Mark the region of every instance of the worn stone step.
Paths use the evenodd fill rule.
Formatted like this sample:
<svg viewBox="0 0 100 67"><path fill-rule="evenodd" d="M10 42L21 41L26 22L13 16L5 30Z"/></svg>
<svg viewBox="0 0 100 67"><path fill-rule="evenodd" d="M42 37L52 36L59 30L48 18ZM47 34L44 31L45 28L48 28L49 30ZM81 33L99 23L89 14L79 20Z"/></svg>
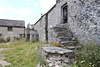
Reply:
<svg viewBox="0 0 100 67"><path fill-rule="evenodd" d="M67 32L67 30L55 30L56 34L57 33Z"/></svg>
<svg viewBox="0 0 100 67"><path fill-rule="evenodd" d="M62 32L60 31L64 32L62 31L66 32L67 30L62 28L58 28L56 29L52 29L56 32L57 31L59 31Z"/></svg>
<svg viewBox="0 0 100 67"><path fill-rule="evenodd" d="M64 32L68 32L65 30L53 30L57 33Z"/></svg>
<svg viewBox="0 0 100 67"><path fill-rule="evenodd" d="M76 50L74 49L80 50L81 48L81 46L70 46L66 48L70 50Z"/></svg>
<svg viewBox="0 0 100 67"><path fill-rule="evenodd" d="M70 36L66 37L58 37L58 40L61 41L68 41L72 40L72 37Z"/></svg>
<svg viewBox="0 0 100 67"><path fill-rule="evenodd" d="M65 30L67 31L57 32L58 33L70 33L72 32Z"/></svg>
<svg viewBox="0 0 100 67"><path fill-rule="evenodd" d="M59 27L55 26L55 27L52 28L54 29L66 29L66 27Z"/></svg>
<svg viewBox="0 0 100 67"><path fill-rule="evenodd" d="M58 54L56 53L61 54L66 54L66 55L70 53L74 53L73 50L70 50L59 47L42 47L43 50L47 53L54 54Z"/></svg>
<svg viewBox="0 0 100 67"><path fill-rule="evenodd" d="M56 65L56 62L60 61L60 63L64 63L69 64L67 63L72 63L75 58L75 55L73 50L70 50L59 47L42 47L43 52L42 50L43 53L42 54L44 55L45 59L49 61L49 63L53 63L53 61Z"/></svg>
<svg viewBox="0 0 100 67"><path fill-rule="evenodd" d="M76 41L64 41L59 43L64 46L69 46L67 45L72 46L77 46L78 42Z"/></svg>
<svg viewBox="0 0 100 67"><path fill-rule="evenodd" d="M60 31L64 32L62 31L66 32L68 30L62 29L57 29L53 31L59 31L62 32Z"/></svg>
<svg viewBox="0 0 100 67"><path fill-rule="evenodd" d="M68 36L72 36L70 32L60 32L56 34L58 35L56 36L68 37Z"/></svg>
<svg viewBox="0 0 100 67"><path fill-rule="evenodd" d="M59 24L55 26L58 27L64 27L65 28L69 26L66 24Z"/></svg>

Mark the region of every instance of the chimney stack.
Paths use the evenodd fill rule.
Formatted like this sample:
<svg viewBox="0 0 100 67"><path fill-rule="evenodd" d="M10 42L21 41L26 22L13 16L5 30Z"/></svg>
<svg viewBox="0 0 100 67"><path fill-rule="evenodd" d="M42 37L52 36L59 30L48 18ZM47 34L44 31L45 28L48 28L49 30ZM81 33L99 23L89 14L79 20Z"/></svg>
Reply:
<svg viewBox="0 0 100 67"><path fill-rule="evenodd" d="M60 0L56 0L56 4L60 2Z"/></svg>

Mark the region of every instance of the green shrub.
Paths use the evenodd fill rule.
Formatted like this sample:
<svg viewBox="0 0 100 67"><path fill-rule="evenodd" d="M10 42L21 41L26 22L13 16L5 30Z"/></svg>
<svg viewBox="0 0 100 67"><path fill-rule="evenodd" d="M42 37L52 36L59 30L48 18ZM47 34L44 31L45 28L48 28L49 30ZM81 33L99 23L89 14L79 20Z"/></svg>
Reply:
<svg viewBox="0 0 100 67"><path fill-rule="evenodd" d="M57 47L61 47L61 45L59 43L55 42L51 42L50 45L53 46Z"/></svg>
<svg viewBox="0 0 100 67"><path fill-rule="evenodd" d="M2 38L0 38L0 43L2 43L6 41Z"/></svg>
<svg viewBox="0 0 100 67"><path fill-rule="evenodd" d="M5 41L10 42L10 37L7 37L7 40Z"/></svg>
<svg viewBox="0 0 100 67"><path fill-rule="evenodd" d="M14 37L14 41L15 40L19 41L20 39L20 37Z"/></svg>
<svg viewBox="0 0 100 67"><path fill-rule="evenodd" d="M76 53L75 64L74 62L73 66L80 67L99 67L100 65L100 46L95 45L91 44L93 45L90 44L89 45L85 45L83 49L81 51L77 51L76 49Z"/></svg>
<svg viewBox="0 0 100 67"><path fill-rule="evenodd" d="M43 54L42 55L42 51L41 47L37 46L38 48L37 53L36 53L39 63L40 61L40 66L44 65L45 66L47 67L49 66L46 66L46 62Z"/></svg>

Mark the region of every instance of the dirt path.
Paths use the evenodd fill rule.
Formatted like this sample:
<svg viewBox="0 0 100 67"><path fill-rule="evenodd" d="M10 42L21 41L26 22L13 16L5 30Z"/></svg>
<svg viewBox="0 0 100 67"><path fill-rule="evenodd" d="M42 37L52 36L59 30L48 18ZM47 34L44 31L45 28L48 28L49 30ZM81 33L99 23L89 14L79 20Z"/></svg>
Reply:
<svg viewBox="0 0 100 67"><path fill-rule="evenodd" d="M4 50L4 48L0 48L0 67L5 67L7 65L11 65L11 63L9 63L6 61L3 60L5 59L1 53L2 50Z"/></svg>

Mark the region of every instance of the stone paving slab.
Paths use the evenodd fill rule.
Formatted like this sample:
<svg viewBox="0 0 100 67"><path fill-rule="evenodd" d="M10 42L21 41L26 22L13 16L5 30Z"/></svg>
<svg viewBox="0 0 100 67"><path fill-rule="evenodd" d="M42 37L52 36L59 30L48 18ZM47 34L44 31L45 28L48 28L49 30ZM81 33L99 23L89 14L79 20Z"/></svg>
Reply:
<svg viewBox="0 0 100 67"><path fill-rule="evenodd" d="M5 67L7 65L11 65L11 63L6 62L8 61L0 60L0 63L2 67Z"/></svg>
<svg viewBox="0 0 100 67"><path fill-rule="evenodd" d="M58 47L42 47L43 50L48 53L56 53L63 54L70 53L74 53L74 51L72 50L65 49Z"/></svg>
<svg viewBox="0 0 100 67"><path fill-rule="evenodd" d="M44 59L46 61L46 65L48 65L50 67L57 67L57 66L61 67L62 65L62 67L66 66L70 66L70 64L74 62L75 58L75 54L73 50L66 49L59 47L40 47L42 48L41 52L42 51L41 55Z"/></svg>
<svg viewBox="0 0 100 67"><path fill-rule="evenodd" d="M1 67L5 67L7 65L11 65L11 63L7 63L9 62L2 60L6 58L2 57L0 57L1 61L0 59L0 65ZM0 53L3 49L4 51L4 48L0 48ZM2 54L0 54L0 55L4 55Z"/></svg>

